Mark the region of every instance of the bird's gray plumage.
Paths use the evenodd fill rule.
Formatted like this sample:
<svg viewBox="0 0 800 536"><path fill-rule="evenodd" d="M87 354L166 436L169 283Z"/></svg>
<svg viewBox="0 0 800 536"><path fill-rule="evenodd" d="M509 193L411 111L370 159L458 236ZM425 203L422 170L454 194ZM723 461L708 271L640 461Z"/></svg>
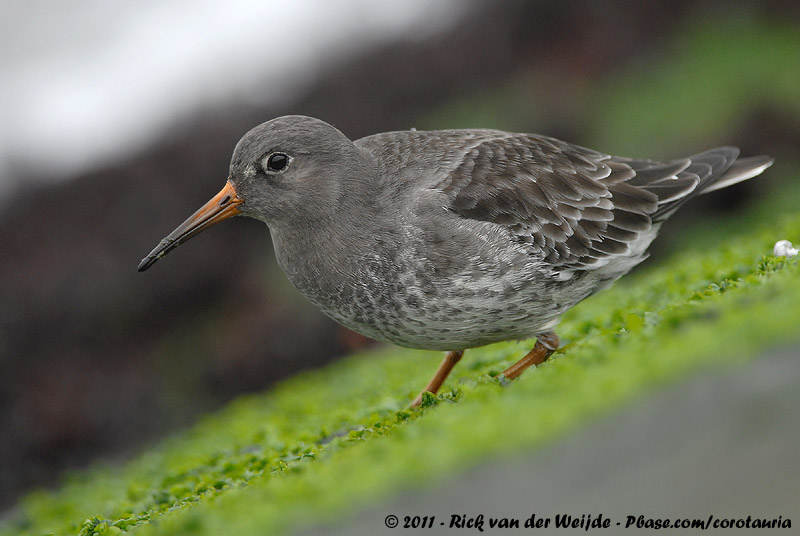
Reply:
<svg viewBox="0 0 800 536"><path fill-rule="evenodd" d="M739 158L735 147L720 147L686 158L665 162L615 157L544 136L489 130L402 131L373 135L352 142L327 122L300 116L287 116L259 125L245 135L234 150L229 179L242 199L239 212L265 221L270 227L278 261L294 285L323 311L347 327L377 339L415 348L458 350L504 340L532 337L552 330L565 310L621 277L642 260L661 223L693 196L755 176L772 163L770 157ZM290 156L291 164L279 172L268 172L263 162L276 152Z"/></svg>

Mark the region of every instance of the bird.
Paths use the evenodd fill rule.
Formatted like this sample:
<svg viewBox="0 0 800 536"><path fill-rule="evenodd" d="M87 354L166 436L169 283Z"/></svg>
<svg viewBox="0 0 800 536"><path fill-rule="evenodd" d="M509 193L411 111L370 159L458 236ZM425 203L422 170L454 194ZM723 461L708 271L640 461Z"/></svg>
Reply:
<svg viewBox="0 0 800 536"><path fill-rule="evenodd" d="M320 310L344 326L367 337L405 347L447 352L434 376L411 405L419 407L426 392L436 394L466 350L501 341L537 338L532 349L501 375L511 381L528 368L544 362L561 344L555 331L562 315L582 300L606 288L643 261L663 222L691 199L757 176L774 162L770 156L739 157L739 149L728 145L670 161L617 157L547 136L488 129L410 130L379 133L352 141L329 122L294 114L270 120L251 129L235 144L226 184L221 191L161 241L137 266L142 272L178 246L213 225L234 215L259 219L269 227L277 262L293 285Z"/></svg>

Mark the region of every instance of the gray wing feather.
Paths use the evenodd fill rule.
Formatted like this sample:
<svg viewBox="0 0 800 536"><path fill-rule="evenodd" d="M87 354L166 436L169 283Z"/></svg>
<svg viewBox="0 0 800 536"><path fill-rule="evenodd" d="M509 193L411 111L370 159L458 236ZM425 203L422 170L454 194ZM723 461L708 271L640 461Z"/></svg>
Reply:
<svg viewBox="0 0 800 536"><path fill-rule="evenodd" d="M715 189L715 180L728 178L724 186L757 175L772 162L766 157L745 158L741 166L734 165L739 152L736 147L720 147L691 157L665 162L615 157L548 137L500 132L468 149L460 162L437 187L446 195L450 203L447 208L465 218L507 226L515 239L540 250L542 256L557 269L590 268L606 257L628 254L633 244L656 223L664 220L695 194Z"/></svg>

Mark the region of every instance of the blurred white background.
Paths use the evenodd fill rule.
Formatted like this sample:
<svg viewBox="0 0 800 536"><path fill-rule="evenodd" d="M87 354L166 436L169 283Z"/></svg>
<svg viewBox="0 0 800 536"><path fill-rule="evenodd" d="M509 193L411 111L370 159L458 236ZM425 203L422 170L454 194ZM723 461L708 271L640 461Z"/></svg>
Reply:
<svg viewBox="0 0 800 536"><path fill-rule="evenodd" d="M136 151L156 141L153 135L201 108L238 99L260 104L279 101L310 82L318 69L346 55L390 41L422 39L454 22L470 3L451 0L389 2L373 0L338 0L334 2L315 0L241 0L230 2L186 0L145 0L131 3L119 0L83 0L75 3L56 0L6 0L0 23L0 64L3 74L0 96L0 192L8 188L12 170L51 179L70 175Z"/></svg>

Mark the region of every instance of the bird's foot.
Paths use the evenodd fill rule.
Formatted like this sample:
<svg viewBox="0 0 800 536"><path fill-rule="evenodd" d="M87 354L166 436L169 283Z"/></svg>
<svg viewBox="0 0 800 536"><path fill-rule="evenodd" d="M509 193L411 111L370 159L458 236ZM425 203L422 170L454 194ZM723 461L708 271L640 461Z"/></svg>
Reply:
<svg viewBox="0 0 800 536"><path fill-rule="evenodd" d="M409 406L409 408L428 407L435 404L436 400L436 394L426 390L421 392Z"/></svg>
<svg viewBox="0 0 800 536"><path fill-rule="evenodd" d="M420 407L426 400L426 396L435 396L441 386L454 367L462 357L464 352L462 349L458 351L451 351L447 352L445 357L439 368L424 390L416 398L409 407Z"/></svg>

